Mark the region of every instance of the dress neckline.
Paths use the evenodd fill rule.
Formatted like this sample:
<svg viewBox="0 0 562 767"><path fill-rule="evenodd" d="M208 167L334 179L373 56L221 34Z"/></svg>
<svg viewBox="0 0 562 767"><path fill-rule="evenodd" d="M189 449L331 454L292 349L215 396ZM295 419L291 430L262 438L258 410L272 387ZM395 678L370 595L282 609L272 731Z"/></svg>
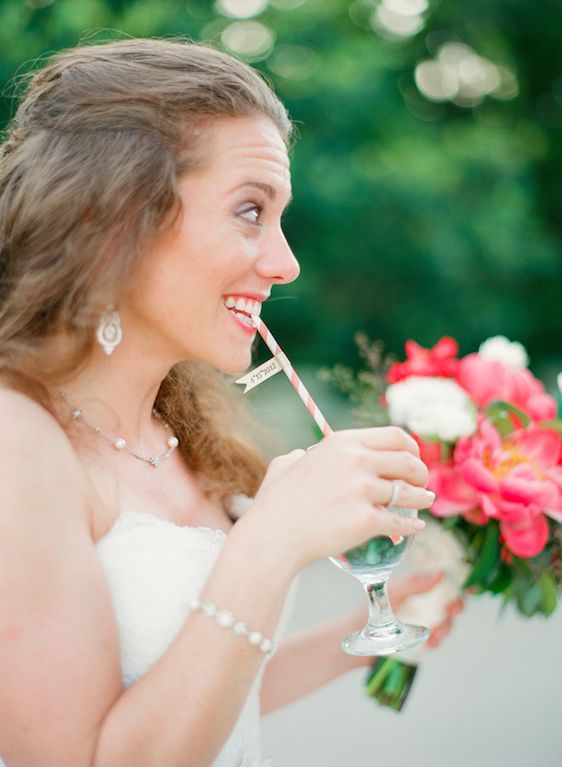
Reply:
<svg viewBox="0 0 562 767"><path fill-rule="evenodd" d="M136 518L139 522L143 522L150 524L159 525L178 530L184 533L199 533L217 540L222 540L226 539L226 533L222 529L205 526L181 525L158 516L150 512L140 511L129 509L123 509L118 515L108 530L96 542L96 544L103 540L121 526L124 521Z"/></svg>

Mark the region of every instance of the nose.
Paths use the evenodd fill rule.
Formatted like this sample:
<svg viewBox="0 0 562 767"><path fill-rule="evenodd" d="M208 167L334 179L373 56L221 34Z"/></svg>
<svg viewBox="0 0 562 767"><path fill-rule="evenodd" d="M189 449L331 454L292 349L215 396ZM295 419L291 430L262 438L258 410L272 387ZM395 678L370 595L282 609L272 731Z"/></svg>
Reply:
<svg viewBox="0 0 562 767"><path fill-rule="evenodd" d="M271 237L264 248L263 254L256 263L256 269L262 277L274 284L287 284L297 279L300 273L300 266L289 245L282 230L279 228L276 233L275 237Z"/></svg>

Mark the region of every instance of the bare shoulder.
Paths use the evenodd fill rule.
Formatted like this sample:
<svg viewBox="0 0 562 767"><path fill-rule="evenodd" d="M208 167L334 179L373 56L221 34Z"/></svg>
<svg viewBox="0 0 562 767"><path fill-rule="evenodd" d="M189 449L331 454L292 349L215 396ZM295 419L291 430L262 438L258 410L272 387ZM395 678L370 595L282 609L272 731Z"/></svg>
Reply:
<svg viewBox="0 0 562 767"><path fill-rule="evenodd" d="M16 427L28 424L37 426L43 429L51 429L56 431L56 426L63 434L62 429L54 417L42 406L30 397L17 390L0 385L0 415L4 427Z"/></svg>
<svg viewBox="0 0 562 767"><path fill-rule="evenodd" d="M64 430L50 413L25 395L0 388L0 604L2 608L2 628L0 638L0 751L11 765L92 765L102 720L121 691L118 637L110 595L91 534L88 511L90 500L85 471Z"/></svg>
<svg viewBox="0 0 562 767"><path fill-rule="evenodd" d="M11 508L28 509L65 506L69 503L86 505L87 493L87 479L83 468L73 447L64 430L53 415L29 397L12 389L0 388L0 454L3 458L0 462L0 507L7 512ZM59 500L55 505L52 500Z"/></svg>

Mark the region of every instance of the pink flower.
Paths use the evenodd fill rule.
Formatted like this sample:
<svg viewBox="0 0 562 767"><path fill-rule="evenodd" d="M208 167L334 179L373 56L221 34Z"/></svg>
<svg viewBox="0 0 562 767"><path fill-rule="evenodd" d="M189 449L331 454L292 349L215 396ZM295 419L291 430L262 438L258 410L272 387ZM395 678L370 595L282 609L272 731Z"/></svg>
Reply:
<svg viewBox="0 0 562 767"><path fill-rule="evenodd" d="M452 338L443 336L432 349L425 349L412 340L406 341L405 348L407 358L406 362L393 364L388 373L388 381L392 384L411 376L455 377L459 362L456 356L458 352L458 343Z"/></svg>
<svg viewBox="0 0 562 767"><path fill-rule="evenodd" d="M469 484L463 478L452 464L446 465L437 465L430 468L430 478L428 487L438 496L431 508L431 512L438 517L443 517L461 514L465 515L479 506L480 497L478 492Z"/></svg>
<svg viewBox="0 0 562 767"><path fill-rule="evenodd" d="M463 481L478 494L479 504L487 517L499 520L501 532L507 546L514 554L523 557L532 557L542 551L548 539L549 529L544 513L551 510L555 512L562 511L562 473L557 465L562 451L562 441L556 432L531 426L514 432L503 439L493 425L483 419L477 433L471 437L459 439L454 456L454 466ZM467 490L462 491L467 498Z"/></svg>
<svg viewBox="0 0 562 767"><path fill-rule="evenodd" d="M556 400L545 392L543 384L526 369L513 369L499 361L486 359L478 354L470 354L460 360L457 373L457 379L461 386L468 392L479 407L485 407L495 400L505 400L526 412L534 422L556 418Z"/></svg>
<svg viewBox="0 0 562 767"><path fill-rule="evenodd" d="M419 447L420 453L420 458L428 467L432 467L441 463L442 459L442 446L440 441L429 441L412 432L411 435L416 441Z"/></svg>

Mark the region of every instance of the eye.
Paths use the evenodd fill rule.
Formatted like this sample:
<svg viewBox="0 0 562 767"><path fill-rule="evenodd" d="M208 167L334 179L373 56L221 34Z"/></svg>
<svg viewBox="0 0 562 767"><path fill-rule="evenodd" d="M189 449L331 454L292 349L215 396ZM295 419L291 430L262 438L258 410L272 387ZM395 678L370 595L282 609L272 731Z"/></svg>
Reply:
<svg viewBox="0 0 562 767"><path fill-rule="evenodd" d="M253 224L258 224L260 216L263 210L263 206L257 203L247 203L239 208L238 215Z"/></svg>

